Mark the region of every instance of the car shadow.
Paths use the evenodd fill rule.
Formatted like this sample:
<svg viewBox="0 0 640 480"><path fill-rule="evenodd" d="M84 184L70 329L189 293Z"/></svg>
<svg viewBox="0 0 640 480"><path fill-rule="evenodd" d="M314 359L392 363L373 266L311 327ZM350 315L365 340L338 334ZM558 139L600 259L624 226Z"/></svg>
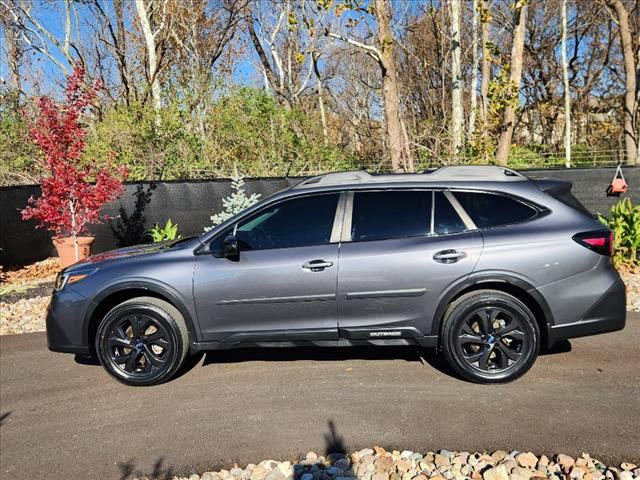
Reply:
<svg viewBox="0 0 640 480"><path fill-rule="evenodd" d="M338 347L334 348L316 347L292 347L290 348L242 348L207 352L204 359L203 366L214 364L237 363L256 361L281 362L304 361L335 361L358 360L404 360L409 362L420 361L420 354L415 348L399 347Z"/></svg>

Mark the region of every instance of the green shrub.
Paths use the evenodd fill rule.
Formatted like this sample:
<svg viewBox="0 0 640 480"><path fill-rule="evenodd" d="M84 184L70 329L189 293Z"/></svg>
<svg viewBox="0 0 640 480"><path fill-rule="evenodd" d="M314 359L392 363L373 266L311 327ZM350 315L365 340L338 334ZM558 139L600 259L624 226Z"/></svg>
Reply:
<svg viewBox="0 0 640 480"><path fill-rule="evenodd" d="M636 266L640 265L640 205L634 205L629 198L625 198L614 205L611 210L611 218L599 215L599 220L607 226L614 232L615 238L615 244L614 261L619 265L625 265Z"/></svg>
<svg viewBox="0 0 640 480"><path fill-rule="evenodd" d="M164 227L161 227L156 223L153 228L148 231L149 236L152 238L153 242L161 242L174 240L182 238L178 233L178 224L173 224L171 219L168 219Z"/></svg>

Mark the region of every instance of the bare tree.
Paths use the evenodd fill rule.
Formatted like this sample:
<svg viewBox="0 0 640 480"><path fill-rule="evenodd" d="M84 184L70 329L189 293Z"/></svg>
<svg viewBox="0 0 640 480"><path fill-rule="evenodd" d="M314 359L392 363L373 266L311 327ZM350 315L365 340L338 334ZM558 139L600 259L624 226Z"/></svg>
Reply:
<svg viewBox="0 0 640 480"><path fill-rule="evenodd" d="M380 68L382 77L382 93L385 118L385 128L392 168L396 172L414 170L413 156L409 147L403 140L398 83L394 53L394 38L391 28L391 15L387 0L375 0L374 6L377 29L377 46L365 43L334 32L326 31L326 35L340 40L364 51L377 62Z"/></svg>
<svg viewBox="0 0 640 480"><path fill-rule="evenodd" d="M169 27L169 18L167 10L169 5L169 0L136 0L136 9L144 38L146 47L147 71L148 80L151 90L153 105L156 112L155 126L160 126L161 120L159 112L162 106L160 79L159 75L161 66L159 54L160 47L159 46Z"/></svg>
<svg viewBox="0 0 640 480"><path fill-rule="evenodd" d="M637 163L639 154L638 149L640 143L638 140L638 128L637 128L640 91L637 77L640 71L640 59L639 57L636 64L633 41L629 17L629 13L621 0L607 0L607 4L615 13L617 20L619 33L623 54L625 77L624 120L624 133L627 161L631 166ZM637 41L640 46L640 34L635 32L638 36ZM640 51L637 56L640 57Z"/></svg>
<svg viewBox="0 0 640 480"><path fill-rule="evenodd" d="M20 69L24 53L24 48L20 36L15 8L10 8L9 3L2 2L0 5L0 27L2 28L4 41L4 53L10 76L9 85L19 94L22 88ZM4 83L6 81L0 74L0 82Z"/></svg>
<svg viewBox="0 0 640 480"><path fill-rule="evenodd" d="M564 111L565 145L565 165L568 169L571 165L571 104L567 55L567 0L562 0L561 10L562 26L562 36L561 47L563 80L564 90Z"/></svg>
<svg viewBox="0 0 640 480"><path fill-rule="evenodd" d="M488 0L481 0L481 7L480 17L481 27L482 59L481 84L480 90L481 94L481 107L480 111L482 124L482 131L483 143L488 144L488 118L489 96L489 85L491 78L491 70L489 44L489 31L490 13Z"/></svg>
<svg viewBox="0 0 640 480"><path fill-rule="evenodd" d="M470 105L467 138L472 139L475 132L475 124L477 112L477 100L478 78L479 59L478 50L478 22L480 14L479 7L479 0L473 0L472 7L472 59Z"/></svg>
<svg viewBox="0 0 640 480"><path fill-rule="evenodd" d="M460 31L460 2L457 0L450 0L449 4L450 8L450 36L451 46L451 91L452 119L451 126L452 148L455 155L457 156L461 153L463 140L463 118L462 87L461 54Z"/></svg>
<svg viewBox="0 0 640 480"><path fill-rule="evenodd" d="M14 23L14 28L20 31L22 39L28 47L43 55L65 75L69 75L73 66L78 59L84 63L78 46L72 39L73 35L76 4L70 0L64 0L64 22L61 29L62 37L57 36L58 31L47 27L44 21L37 15L39 11L34 12L32 2L25 0L0 0L0 4L11 13Z"/></svg>
<svg viewBox="0 0 640 480"><path fill-rule="evenodd" d="M516 25L513 35L510 63L510 71L509 86L512 90L512 101L508 103L504 109L500 132L499 142L496 152L496 159L499 164L506 165L508 161L508 157L511 145L516 118L516 108L519 98L519 91L522 73L524 42L526 27L526 16L528 0L517 0L514 6L514 25Z"/></svg>

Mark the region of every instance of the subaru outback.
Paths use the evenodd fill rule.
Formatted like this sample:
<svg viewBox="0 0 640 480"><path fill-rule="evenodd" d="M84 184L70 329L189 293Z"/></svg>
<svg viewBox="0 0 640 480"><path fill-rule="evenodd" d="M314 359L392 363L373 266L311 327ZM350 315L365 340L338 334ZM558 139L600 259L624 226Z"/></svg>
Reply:
<svg viewBox="0 0 640 480"><path fill-rule="evenodd" d="M506 382L521 376L531 367L540 351L563 339L620 330L625 326L625 287L611 263L613 236L571 194L571 183L554 180L533 180L513 170L496 167L445 167L419 174L372 175L363 171L335 173L312 178L261 201L199 237L165 243L131 247L94 255L63 270L58 277L47 316L47 336L50 350L96 356L109 374L128 385L149 385L164 382L176 374L188 355L203 351L252 346L411 346L438 348L461 378L482 383Z"/></svg>

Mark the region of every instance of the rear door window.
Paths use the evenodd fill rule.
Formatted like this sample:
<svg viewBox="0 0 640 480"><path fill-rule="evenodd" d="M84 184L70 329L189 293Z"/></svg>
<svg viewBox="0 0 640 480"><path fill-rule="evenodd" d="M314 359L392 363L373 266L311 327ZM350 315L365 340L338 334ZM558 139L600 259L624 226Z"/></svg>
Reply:
<svg viewBox="0 0 640 480"><path fill-rule="evenodd" d="M351 237L352 241L367 241L397 238L421 236L430 234L431 202L431 191L392 191L354 192Z"/></svg>
<svg viewBox="0 0 640 480"><path fill-rule="evenodd" d="M536 216L537 210L532 207L512 198L503 195L478 192L455 191L454 194L456 198L474 222L478 228L485 228L508 225L526 221Z"/></svg>

